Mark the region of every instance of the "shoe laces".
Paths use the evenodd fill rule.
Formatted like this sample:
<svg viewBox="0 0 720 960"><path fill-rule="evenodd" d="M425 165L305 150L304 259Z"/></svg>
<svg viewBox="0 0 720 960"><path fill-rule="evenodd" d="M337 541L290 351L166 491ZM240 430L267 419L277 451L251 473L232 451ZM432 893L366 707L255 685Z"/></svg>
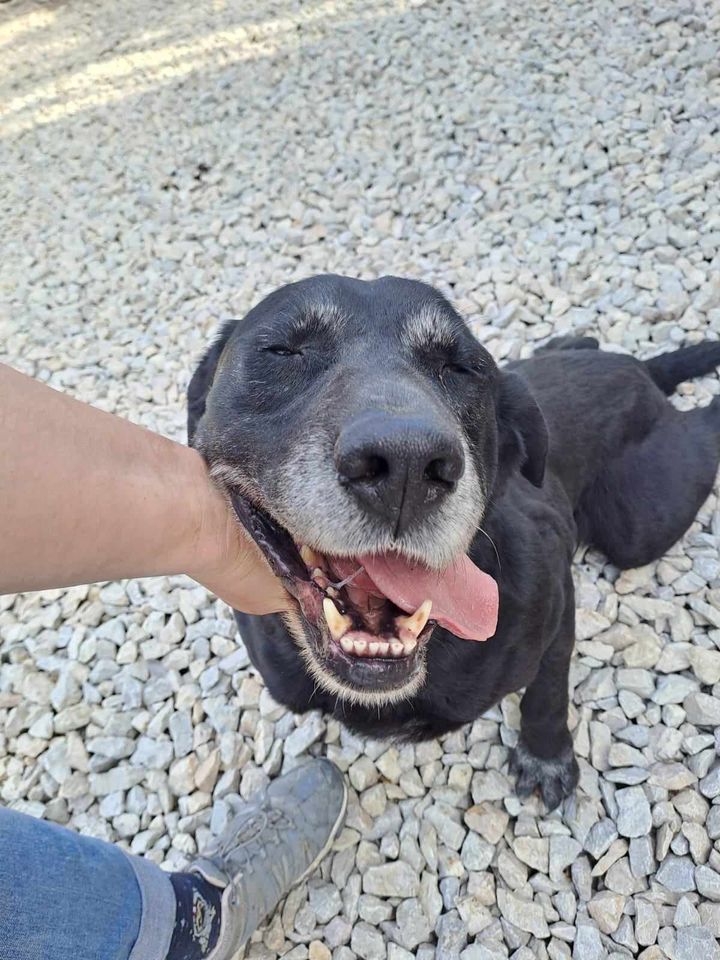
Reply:
<svg viewBox="0 0 720 960"><path fill-rule="evenodd" d="M232 900L236 903L240 884L250 866L258 860L264 861L268 859L268 851L271 846L280 845L289 828L293 828L293 822L283 808L268 805L250 813L241 824L237 832L231 831L229 837L220 845L216 856L220 860L232 888ZM289 865L284 856L280 861L284 872L288 872Z"/></svg>

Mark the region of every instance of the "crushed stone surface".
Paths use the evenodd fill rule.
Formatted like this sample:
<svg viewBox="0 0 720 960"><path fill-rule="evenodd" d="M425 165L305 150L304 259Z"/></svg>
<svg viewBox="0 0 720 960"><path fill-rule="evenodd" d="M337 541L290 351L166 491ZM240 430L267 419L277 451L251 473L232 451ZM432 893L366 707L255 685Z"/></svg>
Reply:
<svg viewBox="0 0 720 960"><path fill-rule="evenodd" d="M222 319L241 315L274 286L329 270L369 278L388 272L425 279L450 295L498 360L525 356L553 333L595 333L608 348L644 356L720 334L720 5L717 0L569 2L364 0L296 2L18 0L0 6L0 347L4 361L81 399L183 440L185 387L194 364ZM120 845L169 869L181 868L228 821L241 798L312 754L327 754L346 771L352 792L347 826L318 874L292 893L247 947L249 957L301 960L456 960L718 959L720 925L720 510L715 492L682 542L655 564L621 574L591 550L580 554L575 570L579 612L570 719L582 775L575 803L552 815L513 796L506 763L518 731L517 695L458 733L416 747L364 741L316 715L294 717L273 702L252 670L228 608L185 578L113 583L0 598L0 803ZM684 410L708 403L720 387L711 376L682 386L673 401Z"/></svg>

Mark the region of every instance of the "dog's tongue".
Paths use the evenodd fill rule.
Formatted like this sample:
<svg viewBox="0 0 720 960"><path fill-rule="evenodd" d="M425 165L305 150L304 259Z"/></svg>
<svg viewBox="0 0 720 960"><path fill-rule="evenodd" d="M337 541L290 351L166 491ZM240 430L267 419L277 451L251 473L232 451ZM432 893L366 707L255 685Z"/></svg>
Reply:
<svg viewBox="0 0 720 960"><path fill-rule="evenodd" d="M422 566L413 564L393 554L367 555L358 558L368 576L382 593L399 607L409 613L414 612L423 601L429 598L432 602L431 618L457 636L466 639L483 641L493 636L497 627L498 609L498 589L495 580L476 566L468 557L464 556L442 572L429 570Z"/></svg>

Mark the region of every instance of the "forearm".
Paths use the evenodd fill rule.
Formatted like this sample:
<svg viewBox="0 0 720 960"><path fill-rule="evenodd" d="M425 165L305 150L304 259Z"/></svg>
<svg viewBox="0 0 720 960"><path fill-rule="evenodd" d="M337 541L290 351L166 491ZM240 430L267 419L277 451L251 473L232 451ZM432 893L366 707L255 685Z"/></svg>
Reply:
<svg viewBox="0 0 720 960"><path fill-rule="evenodd" d="M213 501L200 456L193 451L120 418L92 408L0 364L0 592L41 589L102 580L185 572L204 525L219 521L208 514L223 510L222 500Z"/></svg>

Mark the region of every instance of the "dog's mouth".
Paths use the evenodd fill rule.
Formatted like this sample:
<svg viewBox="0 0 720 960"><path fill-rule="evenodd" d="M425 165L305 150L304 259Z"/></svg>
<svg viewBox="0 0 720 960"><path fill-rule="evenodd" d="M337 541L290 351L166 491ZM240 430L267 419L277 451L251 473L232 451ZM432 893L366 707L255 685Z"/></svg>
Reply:
<svg viewBox="0 0 720 960"><path fill-rule="evenodd" d="M498 599L496 582L464 556L445 571L433 571L396 553L340 557L319 553L306 544L297 544L289 532L262 510L232 491L229 495L237 517L263 553L271 567L298 603L304 622L304 636L316 675L327 675L349 693L404 691L411 685L419 686L423 677L426 645L438 623L460 638L484 641L493 635L497 625Z"/></svg>

